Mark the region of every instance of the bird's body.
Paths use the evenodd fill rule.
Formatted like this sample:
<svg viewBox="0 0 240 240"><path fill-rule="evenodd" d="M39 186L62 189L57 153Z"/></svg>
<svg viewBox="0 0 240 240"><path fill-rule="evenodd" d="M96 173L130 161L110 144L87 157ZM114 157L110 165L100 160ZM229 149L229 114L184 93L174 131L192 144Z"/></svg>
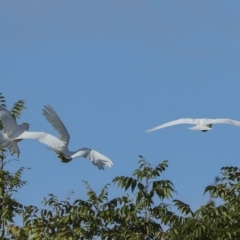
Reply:
<svg viewBox="0 0 240 240"><path fill-rule="evenodd" d="M68 149L69 139L70 141L70 136L65 126L57 114L51 106L47 105L43 110L43 114L46 118L49 123L57 130L60 136L60 140L66 143L65 145L59 148L52 148L52 150L56 152L58 156L58 157L61 161L66 163L77 157L83 157L91 161L93 165L97 166L100 169L104 169L105 166L111 167L113 164L111 160L102 154L92 149L84 147L84 148L79 149L76 151L71 151Z"/></svg>
<svg viewBox="0 0 240 240"><path fill-rule="evenodd" d="M1 105L0 106L0 119L2 122L3 127L5 131L0 131L0 144L9 149L11 153L16 153L19 157L20 151L17 144L17 142L18 142L24 139L34 139L47 145L50 147L61 147L65 144L63 142L57 138L47 133L43 132L29 132L29 124L27 123L23 123L19 125L17 124L15 119L8 110Z"/></svg>
<svg viewBox="0 0 240 240"><path fill-rule="evenodd" d="M195 119L187 118L183 118L181 119L175 120L158 126L151 129L147 130L147 132L150 132L167 127L180 124L194 124L195 126L188 129L195 130L205 132L212 129L212 125L215 124L229 124L237 126L240 126L240 121L233 120L229 119L205 119L207 118L201 119Z"/></svg>

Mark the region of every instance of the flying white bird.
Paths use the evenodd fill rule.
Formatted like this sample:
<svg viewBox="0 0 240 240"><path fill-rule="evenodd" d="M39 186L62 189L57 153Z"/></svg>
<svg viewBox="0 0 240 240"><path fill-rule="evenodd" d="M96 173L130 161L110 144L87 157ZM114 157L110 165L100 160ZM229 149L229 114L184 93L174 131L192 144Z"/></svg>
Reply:
<svg viewBox="0 0 240 240"><path fill-rule="evenodd" d="M46 118L48 122L52 125L55 130L57 130L60 136L60 140L66 143L63 147L54 148L50 149L54 151L57 153L58 157L62 162L66 163L70 162L73 158L79 157L83 157L91 161L93 165L97 166L100 170L103 170L105 166L111 167L113 164L111 160L105 156L98 152L92 149L84 147L76 151L70 151L69 152L68 147L70 136L65 126L57 114L54 110L50 105L44 105L45 109L43 109L43 114Z"/></svg>
<svg viewBox="0 0 240 240"><path fill-rule="evenodd" d="M17 143L18 142L24 139L34 139L49 146L49 147L56 148L64 146L65 143L60 140L52 135L49 134L44 132L30 132L28 131L29 127L29 123L23 123L19 125L17 124L15 119L8 110L1 105L0 106L0 119L2 122L2 126L3 124L4 131L0 131L0 144L5 147L9 149L11 153L16 153L18 157L20 153Z"/></svg>
<svg viewBox="0 0 240 240"><path fill-rule="evenodd" d="M229 119L195 119L187 118L183 118L181 119L175 120L158 126L151 129L147 130L147 132L150 132L167 127L168 127L179 124L194 124L197 126L191 127L188 129L194 130L198 130L204 132L211 130L212 126L212 124L229 124L237 126L240 126L240 121L237 121Z"/></svg>

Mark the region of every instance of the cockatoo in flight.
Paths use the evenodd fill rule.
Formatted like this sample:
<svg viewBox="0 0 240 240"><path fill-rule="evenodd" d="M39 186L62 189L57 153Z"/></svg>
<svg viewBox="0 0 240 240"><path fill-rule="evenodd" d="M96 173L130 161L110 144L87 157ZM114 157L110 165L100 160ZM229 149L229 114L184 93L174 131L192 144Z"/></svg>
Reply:
<svg viewBox="0 0 240 240"><path fill-rule="evenodd" d="M2 126L3 124L4 131L0 131L0 144L5 147L9 149L12 154L16 153L18 157L20 153L17 142L18 142L24 139L34 139L38 141L47 145L52 148L58 148L63 147L65 143L54 136L44 132L29 132L29 124L27 123L23 123L19 125L17 123L15 119L12 115L6 108L1 105L0 106L0 119L2 122Z"/></svg>
<svg viewBox="0 0 240 240"><path fill-rule="evenodd" d="M237 126L240 126L240 121L233 120L229 119L195 119L187 118L183 118L181 119L175 120L158 126L151 129L147 130L147 132L150 132L167 127L168 127L179 124L192 124L196 125L194 127L190 127L189 129L194 130L198 130L204 132L205 132L212 129L212 125L215 124L229 124Z"/></svg>
<svg viewBox="0 0 240 240"><path fill-rule="evenodd" d="M50 148L57 153L58 157L62 162L66 163L70 162L73 158L82 157L83 157L91 161L93 165L97 166L100 170L103 170L105 166L111 167L113 164L111 160L102 154L92 149L86 147L79 149L75 151L69 151L68 147L70 136L65 126L57 114L54 110L50 105L45 105L43 110L43 114L46 118L48 122L52 125L55 130L57 130L60 136L60 140L66 143L64 146L58 147L54 147Z"/></svg>

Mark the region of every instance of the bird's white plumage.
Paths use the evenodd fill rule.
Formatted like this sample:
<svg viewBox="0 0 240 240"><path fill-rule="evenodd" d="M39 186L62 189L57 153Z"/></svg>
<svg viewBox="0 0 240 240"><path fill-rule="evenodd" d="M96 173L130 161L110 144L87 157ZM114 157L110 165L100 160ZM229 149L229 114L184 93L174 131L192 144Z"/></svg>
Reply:
<svg viewBox="0 0 240 240"><path fill-rule="evenodd" d="M112 165L112 164L111 160L102 154L92 149L88 148L84 147L86 148L79 149L76 153L71 156L73 158L79 157L83 157L91 161L93 165L97 166L100 169L104 169L104 165L105 166L111 167Z"/></svg>
<svg viewBox="0 0 240 240"><path fill-rule="evenodd" d="M0 134L0 144L7 148L12 152L10 153L16 153L18 156L20 153L20 151L18 147L17 142L22 140L23 139L33 139L45 144L52 148L58 147L62 147L65 143L57 138L47 133L43 132L30 132L28 131L29 127L29 124L25 123L19 125L17 124L15 119L8 110L1 105L0 106L0 119L2 122L5 132L1 131Z"/></svg>
<svg viewBox="0 0 240 240"><path fill-rule="evenodd" d="M74 151L69 151L68 147L70 136L65 126L57 114L54 110L50 105L45 105L43 110L43 114L46 118L48 122L52 125L55 130L57 130L60 136L60 139L66 143L67 144L60 148L53 148L52 150L56 152L61 160L64 162L68 162L77 157L83 157L91 161L93 165L97 166L100 169L104 169L105 166L111 167L113 164L111 160L102 154L92 149L88 148L85 147L73 152Z"/></svg>
<svg viewBox="0 0 240 240"><path fill-rule="evenodd" d="M24 131L23 133L18 136L18 137L13 139L13 140L30 139L34 139L38 141L47 145L52 148L56 148L60 147L64 145L65 144L56 137L47 133L43 132L34 132Z"/></svg>
<svg viewBox="0 0 240 240"><path fill-rule="evenodd" d="M4 128L7 136L11 136L14 132L14 135L19 126L17 125L16 121L13 117L10 112L1 105L0 106L0 119L4 125Z"/></svg>
<svg viewBox="0 0 240 240"><path fill-rule="evenodd" d="M230 119L209 119L212 124L229 124L237 126L240 126L240 121L238 121Z"/></svg>
<svg viewBox="0 0 240 240"><path fill-rule="evenodd" d="M66 144L67 145L69 144L70 136L65 126L57 114L51 106L47 105L46 105L44 110L43 108L43 114L46 118L48 121L59 134L60 136L60 140L64 141Z"/></svg>
<svg viewBox="0 0 240 240"><path fill-rule="evenodd" d="M20 150L19 149L16 141L11 141L6 135L6 134L1 131L0 132L0 144L5 147L8 148L11 153L17 153L18 156L20 152Z"/></svg>
<svg viewBox="0 0 240 240"><path fill-rule="evenodd" d="M214 124L229 124L237 126L240 126L240 121L233 120L229 119L195 119L187 118L183 118L181 119L175 120L158 126L151 129L147 130L147 132L150 132L167 127L180 124L193 124L197 125L189 129L194 130L206 131L211 129L211 125Z"/></svg>

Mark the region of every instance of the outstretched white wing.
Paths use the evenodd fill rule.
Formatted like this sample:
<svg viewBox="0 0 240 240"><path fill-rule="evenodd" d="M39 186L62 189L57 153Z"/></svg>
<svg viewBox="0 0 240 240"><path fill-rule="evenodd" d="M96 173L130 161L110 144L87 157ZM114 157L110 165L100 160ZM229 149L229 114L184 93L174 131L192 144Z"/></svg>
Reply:
<svg viewBox="0 0 240 240"><path fill-rule="evenodd" d="M240 121L233 120L229 119L209 119L208 118L207 123L218 124L229 124L237 126L240 126Z"/></svg>
<svg viewBox="0 0 240 240"><path fill-rule="evenodd" d="M2 122L2 123L7 135L9 136L19 127L16 122L16 121L9 111L4 108L4 107L0 105L1 106L0 111L0 119Z"/></svg>
<svg viewBox="0 0 240 240"><path fill-rule="evenodd" d="M67 144L65 145L68 145L70 137L70 136L65 126L57 114L54 110L50 105L44 105L45 109L43 109L43 114L46 118L48 122L52 125L55 130L57 130L60 135L60 140L61 140Z"/></svg>
<svg viewBox="0 0 240 240"><path fill-rule="evenodd" d="M197 124L197 123L196 119L187 118L184 118L176 120L163 124L158 126L151 129L147 130L147 132L150 132L160 129L167 127L168 127L179 124Z"/></svg>
<svg viewBox="0 0 240 240"><path fill-rule="evenodd" d="M0 111L6 111L6 108L0 104Z"/></svg>
<svg viewBox="0 0 240 240"><path fill-rule="evenodd" d="M64 142L52 135L44 132L32 132L24 131L22 134L17 137L11 140L31 139L33 139L45 144L54 149L58 149L62 148L65 144Z"/></svg>
<svg viewBox="0 0 240 240"><path fill-rule="evenodd" d="M79 157L83 157L91 161L93 165L97 166L100 170L104 170L104 167L111 167L113 164L111 160L102 154L94 150L87 148L81 148L83 149L79 149L76 153L71 156L73 158Z"/></svg>

